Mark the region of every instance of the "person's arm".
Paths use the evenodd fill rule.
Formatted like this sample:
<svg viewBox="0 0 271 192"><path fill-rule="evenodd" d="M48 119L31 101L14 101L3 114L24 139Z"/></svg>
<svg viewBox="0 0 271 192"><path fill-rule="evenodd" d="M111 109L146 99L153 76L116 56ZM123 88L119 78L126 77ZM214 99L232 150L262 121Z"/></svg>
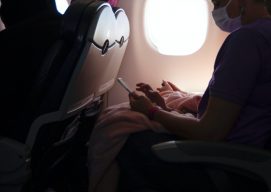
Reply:
<svg viewBox="0 0 271 192"><path fill-rule="evenodd" d="M152 119L160 123L170 132L179 136L183 138L192 139L208 140L213 141L223 140L233 126L238 117L240 113L241 106L216 97L210 97L208 105L206 111L200 119L179 115L173 114L163 110L156 110L152 115ZM146 97L135 95L137 94L130 94L130 102L132 110L133 110L149 115L149 113L154 106L152 104Z"/></svg>

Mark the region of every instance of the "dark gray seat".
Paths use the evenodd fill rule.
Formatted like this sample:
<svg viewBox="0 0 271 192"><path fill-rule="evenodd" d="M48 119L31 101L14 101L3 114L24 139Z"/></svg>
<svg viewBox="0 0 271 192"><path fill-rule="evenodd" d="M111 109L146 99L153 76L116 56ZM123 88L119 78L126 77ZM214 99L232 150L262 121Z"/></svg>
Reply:
<svg viewBox="0 0 271 192"><path fill-rule="evenodd" d="M0 191L20 191L25 182L29 180L31 173L36 182L42 181L48 174L39 171L46 171L56 164L62 161L70 150L72 145L87 133L81 130L82 116L95 116L92 120L94 121L102 106L103 99L103 95L113 87L128 41L129 35L129 23L124 11L121 8L114 12L108 3L95 1L95 2L82 0L73 2L62 17L62 24L60 28L60 36L47 52L46 57L42 62L34 79L29 92L27 92L23 102L24 104L22 108L15 117L12 124L13 128L26 130L24 134L20 140L4 137L0 137L0 152L1 156L0 169ZM35 190L41 189L47 184L41 183L35 184Z"/></svg>

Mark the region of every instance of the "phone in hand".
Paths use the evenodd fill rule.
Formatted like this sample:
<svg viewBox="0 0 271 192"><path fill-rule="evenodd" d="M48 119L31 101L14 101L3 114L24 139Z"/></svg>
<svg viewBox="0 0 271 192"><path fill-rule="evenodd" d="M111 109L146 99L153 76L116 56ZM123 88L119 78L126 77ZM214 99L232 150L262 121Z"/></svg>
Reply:
<svg viewBox="0 0 271 192"><path fill-rule="evenodd" d="M117 82L126 90L130 93L134 92L132 90L132 89L129 88L127 84L126 84L122 78L117 78Z"/></svg>

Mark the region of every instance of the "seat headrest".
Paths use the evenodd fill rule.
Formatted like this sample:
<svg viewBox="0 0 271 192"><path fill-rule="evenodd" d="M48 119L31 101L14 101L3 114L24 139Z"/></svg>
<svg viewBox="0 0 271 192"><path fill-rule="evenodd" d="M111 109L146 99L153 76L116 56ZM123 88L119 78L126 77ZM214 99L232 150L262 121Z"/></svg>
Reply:
<svg viewBox="0 0 271 192"><path fill-rule="evenodd" d="M124 42L128 40L130 33L129 21L127 16L122 8L114 8L116 20L117 23L116 24L117 28L115 29L117 30L116 35L116 42L121 46L122 46Z"/></svg>

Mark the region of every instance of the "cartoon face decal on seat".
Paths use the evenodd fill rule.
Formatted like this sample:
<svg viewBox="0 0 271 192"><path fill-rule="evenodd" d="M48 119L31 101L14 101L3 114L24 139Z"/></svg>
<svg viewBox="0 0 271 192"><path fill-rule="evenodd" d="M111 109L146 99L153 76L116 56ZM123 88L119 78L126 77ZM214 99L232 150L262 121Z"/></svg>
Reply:
<svg viewBox="0 0 271 192"><path fill-rule="evenodd" d="M113 87L117 75L121 64L122 59L126 49L130 32L129 22L124 10L120 8L113 9L108 3L104 3L99 6L94 15L84 15L84 17L92 17L92 21L88 23L87 28L81 27L78 28L77 40L83 44L81 57L78 61L77 69L74 71L79 74L75 74L66 93L66 99L63 104L64 105L69 108L68 113L77 110L93 99L103 94ZM87 8L92 9L91 5Z"/></svg>

